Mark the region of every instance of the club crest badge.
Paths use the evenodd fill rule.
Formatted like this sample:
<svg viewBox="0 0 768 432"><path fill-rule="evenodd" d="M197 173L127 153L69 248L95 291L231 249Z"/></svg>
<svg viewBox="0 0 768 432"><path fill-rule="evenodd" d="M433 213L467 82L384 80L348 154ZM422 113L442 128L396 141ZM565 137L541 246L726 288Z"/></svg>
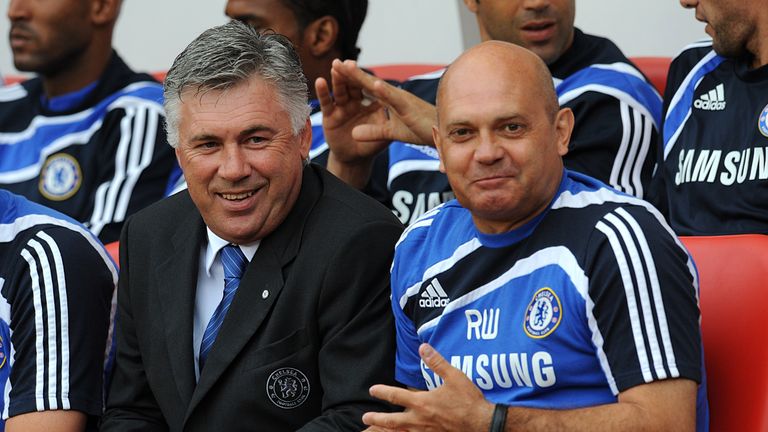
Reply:
<svg viewBox="0 0 768 432"><path fill-rule="evenodd" d="M60 201L68 199L78 191L82 182L82 173L79 164L75 158L68 154L64 153L59 153L49 157L42 168L39 183L39 192L46 198L53 201Z"/></svg>
<svg viewBox="0 0 768 432"><path fill-rule="evenodd" d="M768 104L763 109L759 117L758 122L758 128L763 136L768 137Z"/></svg>
<svg viewBox="0 0 768 432"><path fill-rule="evenodd" d="M266 392L271 402L280 408L285 409L293 409L303 404L308 398L310 391L310 385L307 376L296 368L280 368L271 373L267 380Z"/></svg>
<svg viewBox="0 0 768 432"><path fill-rule="evenodd" d="M546 287L538 290L534 295L526 310L524 321L524 329L526 334L530 337L536 339L545 338L555 331L561 322L562 314L562 308L560 300L551 288Z"/></svg>

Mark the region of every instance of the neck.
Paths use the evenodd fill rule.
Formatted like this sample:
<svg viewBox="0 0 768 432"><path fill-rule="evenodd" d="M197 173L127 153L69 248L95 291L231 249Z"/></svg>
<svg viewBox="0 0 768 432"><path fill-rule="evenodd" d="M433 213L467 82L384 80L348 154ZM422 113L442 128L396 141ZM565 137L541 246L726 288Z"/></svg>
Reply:
<svg viewBox="0 0 768 432"><path fill-rule="evenodd" d="M112 48L109 46L101 49L90 49L84 52L77 58L73 59L67 66L55 71L51 73L47 73L41 76L45 93L48 98L59 96L76 91L99 79L101 75L106 68L112 53Z"/></svg>

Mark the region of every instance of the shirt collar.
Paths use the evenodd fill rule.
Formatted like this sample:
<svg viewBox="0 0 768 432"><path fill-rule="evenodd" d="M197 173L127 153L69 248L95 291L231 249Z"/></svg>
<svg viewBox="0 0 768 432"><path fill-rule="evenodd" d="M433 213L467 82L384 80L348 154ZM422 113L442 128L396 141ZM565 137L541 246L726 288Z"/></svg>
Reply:
<svg viewBox="0 0 768 432"><path fill-rule="evenodd" d="M211 277L211 269L220 250L230 243L213 233L210 228L206 227L208 243L205 252L205 268L207 276ZM241 250L250 263L257 250L260 244L260 240L253 243L238 245Z"/></svg>

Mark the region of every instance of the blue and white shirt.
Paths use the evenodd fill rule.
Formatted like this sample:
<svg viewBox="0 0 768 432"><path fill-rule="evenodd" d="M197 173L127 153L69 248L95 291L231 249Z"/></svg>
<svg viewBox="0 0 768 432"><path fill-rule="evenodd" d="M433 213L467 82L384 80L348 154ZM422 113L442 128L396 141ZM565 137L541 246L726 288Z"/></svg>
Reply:
<svg viewBox="0 0 768 432"><path fill-rule="evenodd" d="M663 130L663 152L659 158L659 168L654 178L651 201L665 213L672 227L678 235L711 235L757 233L768 234L768 65L752 70L749 59L726 59L713 51L711 39L687 46L671 64L665 95Z"/></svg>
<svg viewBox="0 0 768 432"><path fill-rule="evenodd" d="M53 410L78 410L91 416L89 424L93 427L103 408L103 374L106 350L109 345L112 302L117 280L116 266L95 235L73 219L0 189L0 386L3 390L0 399L3 419L30 412Z"/></svg>
<svg viewBox="0 0 768 432"><path fill-rule="evenodd" d="M455 199L433 209L409 226L397 244L392 271L392 304L397 330L396 378L407 386L433 390L442 382L418 357L419 344L429 342L454 366L463 371L491 402L543 409L570 409L616 402L618 393L638 385L680 376L699 382L704 378L699 321L697 274L692 260L657 210L646 202L610 188L592 178L565 169L562 182L548 209L520 228L493 236L477 231L470 214ZM700 386L699 431L708 423L705 388Z"/></svg>
<svg viewBox="0 0 768 432"><path fill-rule="evenodd" d="M45 98L42 80L38 77L0 90L0 186L74 218L84 224L105 243L117 240L124 220L132 213L162 198L175 158L167 142L163 127L162 86L148 75L134 72L114 53L100 80L82 90L51 99Z"/></svg>

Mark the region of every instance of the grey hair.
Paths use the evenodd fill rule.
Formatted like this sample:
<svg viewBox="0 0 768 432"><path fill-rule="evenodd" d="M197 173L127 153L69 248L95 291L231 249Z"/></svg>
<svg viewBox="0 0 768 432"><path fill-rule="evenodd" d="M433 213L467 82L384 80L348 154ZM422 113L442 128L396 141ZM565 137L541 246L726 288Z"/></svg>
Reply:
<svg viewBox="0 0 768 432"><path fill-rule="evenodd" d="M250 26L238 21L231 21L226 24L208 29L195 39L177 56L164 81L164 106L166 114L166 128L169 144L176 149L179 143L179 114L182 95L190 89L201 95L208 91L223 91L245 82L254 76L259 77L273 86L290 118L293 134L297 135L303 130L310 112L307 81L303 73L299 57L286 37L272 33L259 33Z"/></svg>

